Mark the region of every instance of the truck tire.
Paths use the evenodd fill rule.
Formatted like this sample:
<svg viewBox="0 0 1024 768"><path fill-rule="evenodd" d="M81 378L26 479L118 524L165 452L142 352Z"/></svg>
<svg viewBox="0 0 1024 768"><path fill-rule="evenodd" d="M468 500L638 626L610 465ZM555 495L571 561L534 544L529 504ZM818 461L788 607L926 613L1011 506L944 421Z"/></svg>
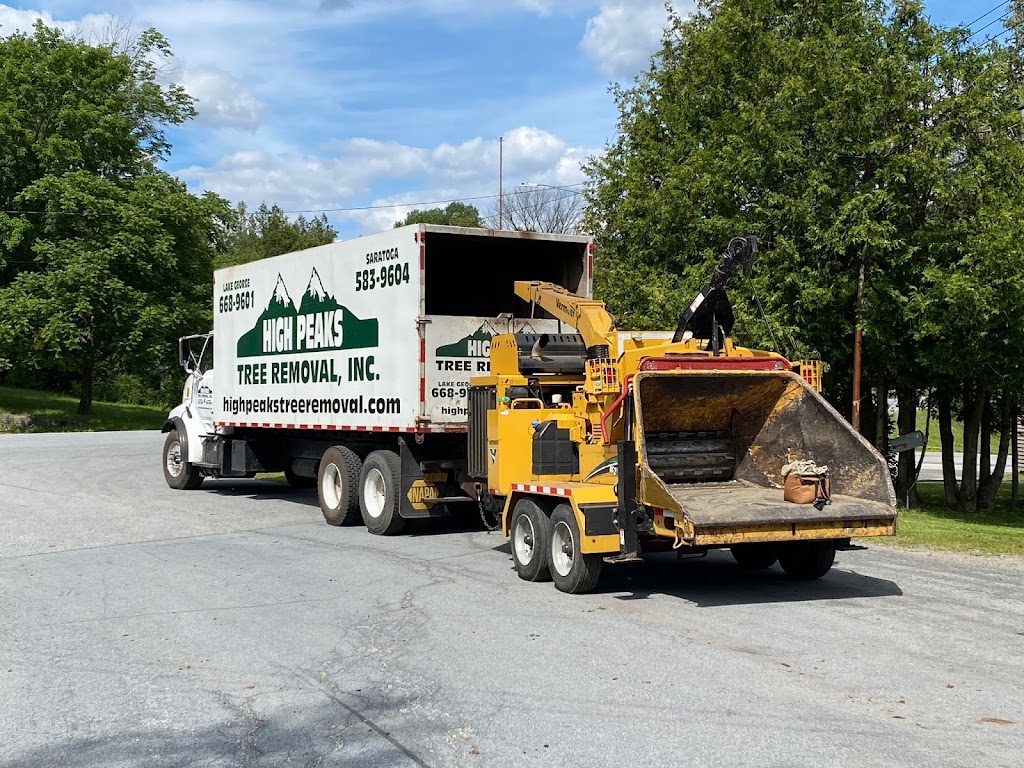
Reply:
<svg viewBox="0 0 1024 768"><path fill-rule="evenodd" d="M532 582L551 580L549 555L550 549L551 520L537 503L530 499L525 498L519 500L514 508L510 526L510 542L515 570L521 579Z"/></svg>
<svg viewBox="0 0 1024 768"><path fill-rule="evenodd" d="M290 461L284 468L284 476L289 486L296 488L311 488L317 485L317 478L310 477L296 474L292 468Z"/></svg>
<svg viewBox="0 0 1024 768"><path fill-rule="evenodd" d="M769 568L778 561L778 550L776 545L765 543L755 543L753 544L740 544L730 547L731 554L740 567L749 570L759 570Z"/></svg>
<svg viewBox="0 0 1024 768"><path fill-rule="evenodd" d="M575 514L571 506L567 504L559 504L554 510L551 517L550 562L551 576L557 589L570 594L579 594L589 592L596 586L603 562L601 554L582 554L580 548L581 544L580 533Z"/></svg>
<svg viewBox="0 0 1024 768"><path fill-rule="evenodd" d="M405 523L399 512L401 472L401 461L399 456L391 451L373 451L366 459L363 464L359 482L359 506L363 520L369 532L378 535L392 535L401 531Z"/></svg>
<svg viewBox="0 0 1024 768"><path fill-rule="evenodd" d="M835 541L809 541L790 543L782 547L779 554L779 562L786 574L793 578L803 580L812 580L824 576L831 568L834 562L836 551Z"/></svg>
<svg viewBox="0 0 1024 768"><path fill-rule="evenodd" d="M165 480L170 488L181 490L193 490L199 488L203 480L202 471L182 457L182 446L181 439L177 430L173 429L167 435L163 449L163 469Z"/></svg>
<svg viewBox="0 0 1024 768"><path fill-rule="evenodd" d="M357 455L347 447L338 445L328 448L324 453L320 462L317 481L318 498L323 515L327 523L336 526L349 526L359 523L358 486L361 464Z"/></svg>

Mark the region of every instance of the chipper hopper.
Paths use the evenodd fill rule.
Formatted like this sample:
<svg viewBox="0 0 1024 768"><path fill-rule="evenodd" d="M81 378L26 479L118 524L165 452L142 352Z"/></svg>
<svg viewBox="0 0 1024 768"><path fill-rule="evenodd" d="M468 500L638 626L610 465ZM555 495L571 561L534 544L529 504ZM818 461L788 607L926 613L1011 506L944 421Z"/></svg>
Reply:
<svg viewBox="0 0 1024 768"><path fill-rule="evenodd" d="M681 370L642 372L633 377L637 419L634 436L638 454L638 502L661 512L664 528L674 532L677 546L706 546L802 540L844 540L858 536L892 535L896 516L895 498L886 462L830 405L799 376L789 371L712 371ZM815 503L793 503L784 498L785 468L813 465L821 479Z"/></svg>

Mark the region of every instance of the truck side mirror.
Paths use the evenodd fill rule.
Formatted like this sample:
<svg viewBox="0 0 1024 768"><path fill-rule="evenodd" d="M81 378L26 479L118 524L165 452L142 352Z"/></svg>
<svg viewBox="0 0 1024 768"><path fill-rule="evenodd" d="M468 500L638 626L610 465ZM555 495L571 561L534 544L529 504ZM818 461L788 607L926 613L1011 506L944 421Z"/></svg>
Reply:
<svg viewBox="0 0 1024 768"><path fill-rule="evenodd" d="M179 363L186 373L191 374L194 370L194 365L191 357L189 340L186 338L179 338Z"/></svg>

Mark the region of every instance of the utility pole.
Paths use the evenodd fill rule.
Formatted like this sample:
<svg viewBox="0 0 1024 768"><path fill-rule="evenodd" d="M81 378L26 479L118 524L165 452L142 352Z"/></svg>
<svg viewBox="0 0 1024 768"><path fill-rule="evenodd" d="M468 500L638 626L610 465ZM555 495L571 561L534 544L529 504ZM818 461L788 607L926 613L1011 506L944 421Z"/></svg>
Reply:
<svg viewBox="0 0 1024 768"><path fill-rule="evenodd" d="M861 330L863 293L865 276L865 269L864 256L861 258L856 301L853 360L853 379L852 410L851 423L855 431L860 432L861 371L862 351L862 334Z"/></svg>
<svg viewBox="0 0 1024 768"><path fill-rule="evenodd" d="M498 228L499 230L503 229L503 137L499 137L499 200L498 223Z"/></svg>

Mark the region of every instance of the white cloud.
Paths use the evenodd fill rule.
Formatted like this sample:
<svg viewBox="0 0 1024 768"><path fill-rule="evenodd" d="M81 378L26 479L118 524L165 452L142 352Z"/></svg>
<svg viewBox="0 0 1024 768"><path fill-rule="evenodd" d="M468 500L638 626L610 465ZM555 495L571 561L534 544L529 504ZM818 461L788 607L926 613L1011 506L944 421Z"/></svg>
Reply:
<svg viewBox="0 0 1024 768"><path fill-rule="evenodd" d="M618 78L632 76L646 67L652 54L659 48L663 32L668 19L663 0L619 0L602 4L599 14L587 20L586 30L580 45L595 61L600 70L611 77ZM694 3L688 0L676 6L677 13L693 9Z"/></svg>
<svg viewBox="0 0 1024 768"><path fill-rule="evenodd" d="M20 32L32 35L34 23L38 20L42 20L46 26L58 29L67 34L85 37L95 36L111 26L115 18L108 14L87 14L78 19L72 20L55 19L51 12L26 9L18 9L0 3L0 36L6 36Z"/></svg>
<svg viewBox="0 0 1024 768"><path fill-rule="evenodd" d="M213 125L243 127L253 127L262 121L266 105L245 88L239 80L223 72L210 69L188 69L178 81L195 100L199 120Z"/></svg>
<svg viewBox="0 0 1024 768"><path fill-rule="evenodd" d="M211 166L194 165L176 172L196 192L211 190L236 203L244 200L252 206L264 201L277 203L288 211L360 208L328 213L330 219L359 235L388 228L414 207L439 207L452 200L466 200L484 213L494 205L498 190L499 142L476 137L457 144L441 144L429 149L362 137L333 143L321 158L292 151L273 153L262 151L235 152L224 156ZM534 127L522 126L505 133L504 184L506 193L525 181L560 186L577 184L584 179L579 163L591 152L583 148L567 146L560 138Z"/></svg>

